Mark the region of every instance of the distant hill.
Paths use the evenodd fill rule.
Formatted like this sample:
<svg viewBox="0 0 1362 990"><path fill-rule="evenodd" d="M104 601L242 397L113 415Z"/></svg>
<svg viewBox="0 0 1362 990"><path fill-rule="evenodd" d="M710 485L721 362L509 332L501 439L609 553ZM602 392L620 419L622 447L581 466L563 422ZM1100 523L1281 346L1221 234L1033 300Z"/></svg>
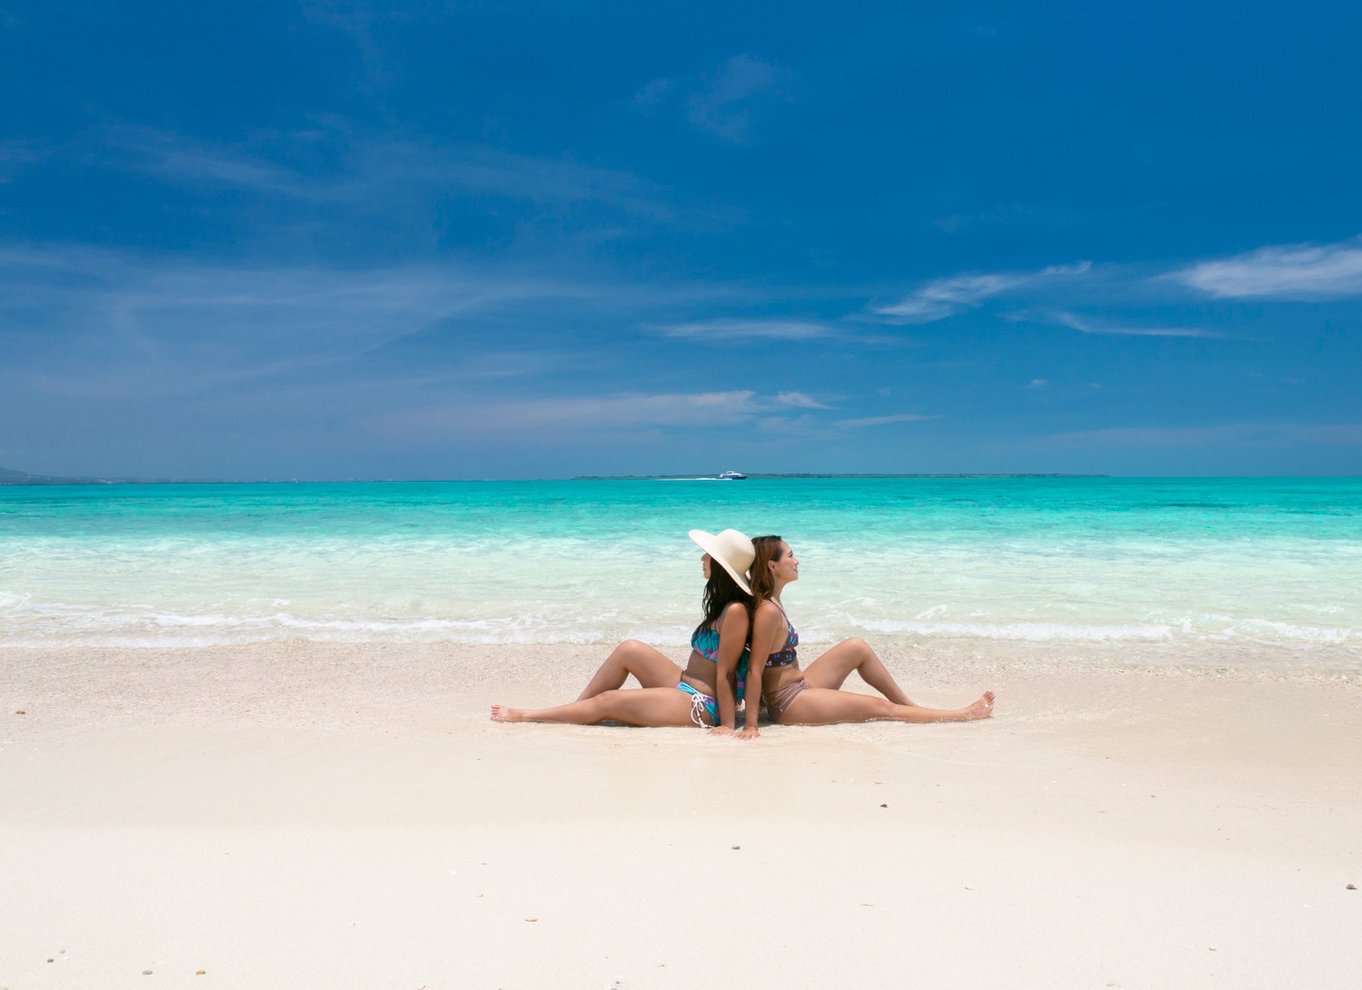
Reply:
<svg viewBox="0 0 1362 990"><path fill-rule="evenodd" d="M108 482L94 479L76 478L68 478L52 476L35 475L7 468L0 467L0 485L56 485L107 484Z"/></svg>

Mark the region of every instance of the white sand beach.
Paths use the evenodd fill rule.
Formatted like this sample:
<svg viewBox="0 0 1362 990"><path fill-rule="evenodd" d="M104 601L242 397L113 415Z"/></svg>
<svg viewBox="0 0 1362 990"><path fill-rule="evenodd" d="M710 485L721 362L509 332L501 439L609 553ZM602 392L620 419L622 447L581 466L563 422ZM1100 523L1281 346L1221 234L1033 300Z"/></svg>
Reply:
<svg viewBox="0 0 1362 990"><path fill-rule="evenodd" d="M752 744L681 730L492 724L489 703L546 704L568 699L605 653L600 647L335 646L301 643L228 649L8 650L0 667L0 987L448 988L777 986L1090 987L1355 987L1362 975L1362 877L1362 691L1354 680L1039 663L1021 653L946 657L911 649L884 656L916 701L957 706L987 687L999 692L996 718L975 724L765 728Z"/></svg>

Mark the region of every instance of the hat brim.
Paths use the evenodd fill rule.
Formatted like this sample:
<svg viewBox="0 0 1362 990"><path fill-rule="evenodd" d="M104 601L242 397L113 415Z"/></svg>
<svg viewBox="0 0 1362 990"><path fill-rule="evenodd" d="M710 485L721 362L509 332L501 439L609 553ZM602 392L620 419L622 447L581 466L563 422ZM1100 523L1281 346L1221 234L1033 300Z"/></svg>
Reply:
<svg viewBox="0 0 1362 990"><path fill-rule="evenodd" d="M751 595L752 591L748 579L744 573L738 570L726 559L715 535L703 530L695 529L688 532L689 538L708 554L712 561L718 563L734 580L737 584L746 594Z"/></svg>

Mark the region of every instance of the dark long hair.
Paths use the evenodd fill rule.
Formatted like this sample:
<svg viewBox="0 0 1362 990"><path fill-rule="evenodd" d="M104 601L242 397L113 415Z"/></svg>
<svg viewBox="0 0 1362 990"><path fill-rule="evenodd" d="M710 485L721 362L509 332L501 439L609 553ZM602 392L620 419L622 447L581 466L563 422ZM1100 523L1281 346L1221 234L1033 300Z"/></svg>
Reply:
<svg viewBox="0 0 1362 990"><path fill-rule="evenodd" d="M754 610L754 602L752 596L739 587L736 581L720 563L711 556L710 575L705 587L702 599L703 618L695 630L696 634L707 628L711 628L716 620L731 603L737 602L743 605L749 616L749 636L750 634L750 623Z"/></svg>
<svg viewBox="0 0 1362 990"><path fill-rule="evenodd" d="M783 538L776 535L754 537L753 542L755 556L750 570L752 591L755 605L772 598L774 594L774 581L769 564L774 561L779 561L783 556Z"/></svg>

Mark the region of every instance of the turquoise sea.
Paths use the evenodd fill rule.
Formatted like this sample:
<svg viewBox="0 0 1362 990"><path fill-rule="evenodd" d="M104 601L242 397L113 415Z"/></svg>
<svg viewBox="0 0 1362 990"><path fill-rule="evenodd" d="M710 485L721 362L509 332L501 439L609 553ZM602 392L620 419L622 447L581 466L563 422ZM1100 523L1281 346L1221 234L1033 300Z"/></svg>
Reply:
<svg viewBox="0 0 1362 990"><path fill-rule="evenodd" d="M482 643L607 643L631 635L667 646L682 646L699 610L699 552L685 536L689 528L781 534L801 558L801 579L784 596L807 642L829 642L851 635L902 644L1016 643L1101 646L1116 655L1128 644L1176 661L1214 645L1214 655L1272 656L1351 673L1362 671L1362 479L1134 479L1022 477L1018 478L753 478L745 481L609 480L513 482L58 486L0 488L0 646L183 646L287 640Z"/></svg>

